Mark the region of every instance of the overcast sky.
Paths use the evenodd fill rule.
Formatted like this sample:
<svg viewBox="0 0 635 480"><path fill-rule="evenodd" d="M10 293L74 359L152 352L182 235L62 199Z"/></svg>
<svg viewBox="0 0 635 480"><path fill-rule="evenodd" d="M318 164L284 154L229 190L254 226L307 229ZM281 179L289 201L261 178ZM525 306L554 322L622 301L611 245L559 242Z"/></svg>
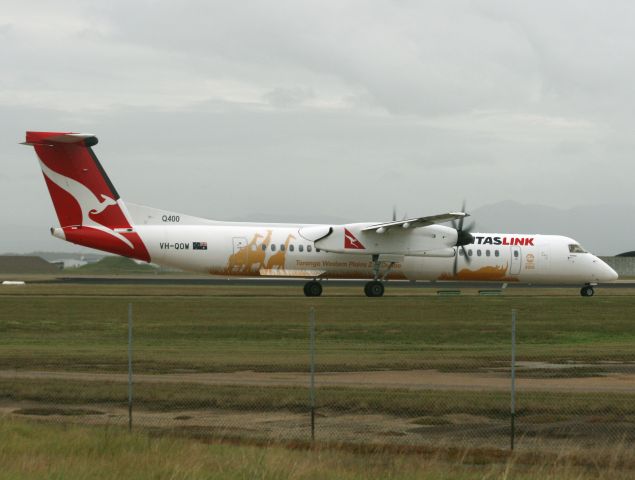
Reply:
<svg viewBox="0 0 635 480"><path fill-rule="evenodd" d="M635 123L635 2L625 1L314 1L4 1L0 1L0 217L4 229L0 251L24 251L38 247L61 249L64 243L48 237L48 228L57 223L33 149L18 145L27 130L92 132L101 139L95 150L124 200L217 219L309 219L380 220L390 217L393 203L411 215L438 213L458 209L464 197L473 208L508 200L567 209L586 205L633 206ZM589 224L594 219L571 219Z"/></svg>

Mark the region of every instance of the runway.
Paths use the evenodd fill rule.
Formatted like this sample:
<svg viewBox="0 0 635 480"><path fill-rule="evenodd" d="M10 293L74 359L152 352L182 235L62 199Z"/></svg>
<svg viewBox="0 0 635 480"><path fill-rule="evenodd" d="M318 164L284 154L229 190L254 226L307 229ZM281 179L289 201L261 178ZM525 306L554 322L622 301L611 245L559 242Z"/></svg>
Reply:
<svg viewBox="0 0 635 480"><path fill-rule="evenodd" d="M181 276L161 276L97 276L91 277L79 276L57 277L49 279L32 280L27 283L34 284L62 284L95 285L176 285L221 286L302 286L307 279L247 278L229 278ZM504 284L496 282L412 281L394 280L387 282L391 286L403 288L461 289L466 288L472 289L529 288L581 288L581 284L536 284L510 283ZM368 280L326 279L322 281L325 286L331 285L340 286L356 286L363 287ZM599 283L596 288L609 289L635 288L635 279L615 281L615 283Z"/></svg>

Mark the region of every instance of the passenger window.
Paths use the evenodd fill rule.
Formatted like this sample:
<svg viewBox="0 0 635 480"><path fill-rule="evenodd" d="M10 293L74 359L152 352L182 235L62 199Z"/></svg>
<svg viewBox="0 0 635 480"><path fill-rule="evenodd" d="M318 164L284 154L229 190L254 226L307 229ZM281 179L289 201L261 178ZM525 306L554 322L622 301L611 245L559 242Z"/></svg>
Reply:
<svg viewBox="0 0 635 480"><path fill-rule="evenodd" d="M267 245L263 243L261 246L262 250L265 251L266 251L267 247Z"/></svg>
<svg viewBox="0 0 635 480"><path fill-rule="evenodd" d="M307 245L307 252L311 253L310 252L312 251L312 247L311 245Z"/></svg>
<svg viewBox="0 0 635 480"><path fill-rule="evenodd" d="M463 249L459 249L459 255L462 256L464 255L464 253Z"/></svg>
<svg viewBox="0 0 635 480"><path fill-rule="evenodd" d="M298 248L299 250L299 252L303 252L304 248L302 244L300 244Z"/></svg>
<svg viewBox="0 0 635 480"><path fill-rule="evenodd" d="M486 250L486 252L485 252L487 257L490 257L491 255L491 254L490 250Z"/></svg>
<svg viewBox="0 0 635 480"><path fill-rule="evenodd" d="M473 252L470 248L468 251L468 256L471 256L469 257L473 256Z"/></svg>
<svg viewBox="0 0 635 480"><path fill-rule="evenodd" d="M477 251L477 256L478 256L480 257L482 252L481 251L479 248Z"/></svg>
<svg viewBox="0 0 635 480"><path fill-rule="evenodd" d="M271 251L276 251L276 246L275 244L271 244Z"/></svg>
<svg viewBox="0 0 635 480"><path fill-rule="evenodd" d="M500 254L499 250L495 250L495 256L498 257L500 256Z"/></svg>
<svg viewBox="0 0 635 480"><path fill-rule="evenodd" d="M517 258L518 258L519 254L519 253L516 249L514 252L514 257Z"/></svg>
<svg viewBox="0 0 635 480"><path fill-rule="evenodd" d="M292 252L294 251L294 245L292 244L290 245L289 246L289 251Z"/></svg>
<svg viewBox="0 0 635 480"><path fill-rule="evenodd" d="M286 245L282 244L280 246L280 251L283 252L285 251L285 246Z"/></svg>

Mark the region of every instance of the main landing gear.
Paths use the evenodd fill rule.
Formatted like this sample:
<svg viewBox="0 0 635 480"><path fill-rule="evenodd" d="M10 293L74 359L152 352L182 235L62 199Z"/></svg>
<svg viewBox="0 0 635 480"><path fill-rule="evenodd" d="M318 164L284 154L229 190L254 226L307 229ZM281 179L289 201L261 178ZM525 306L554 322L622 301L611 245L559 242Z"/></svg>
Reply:
<svg viewBox="0 0 635 480"><path fill-rule="evenodd" d="M383 283L377 280L367 282L364 287L364 292L366 296L371 297L379 297L383 296L384 292L384 287Z"/></svg>
<svg viewBox="0 0 635 480"><path fill-rule="evenodd" d="M373 280L366 283L364 287L364 292L367 297L379 297L383 296L385 291L384 284L389 273L395 263L394 261L390 262L383 275L380 275L380 270L381 264L379 260L379 255L372 255L373 269ZM316 297L321 296L323 290L321 283L315 280L307 282L304 286L304 294L308 297Z"/></svg>
<svg viewBox="0 0 635 480"><path fill-rule="evenodd" d="M313 280L308 282L304 285L304 292L305 296L310 297L316 297L321 296L323 290L321 284L317 281Z"/></svg>
<svg viewBox="0 0 635 480"><path fill-rule="evenodd" d="M594 289L592 285L585 285L585 286L581 288L580 292L581 296L586 297L590 297L594 295Z"/></svg>
<svg viewBox="0 0 635 480"><path fill-rule="evenodd" d="M381 264L379 260L379 255L372 255L373 269L373 274L374 280L365 284L364 289L365 295L369 297L380 297L384 295L384 283L395 262L390 262L387 268L380 279L380 270Z"/></svg>

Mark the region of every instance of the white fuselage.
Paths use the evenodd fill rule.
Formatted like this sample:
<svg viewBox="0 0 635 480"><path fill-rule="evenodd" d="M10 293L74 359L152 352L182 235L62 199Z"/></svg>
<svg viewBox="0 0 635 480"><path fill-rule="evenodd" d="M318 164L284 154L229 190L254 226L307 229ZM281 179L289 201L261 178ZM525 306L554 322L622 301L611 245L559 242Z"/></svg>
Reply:
<svg viewBox="0 0 635 480"><path fill-rule="evenodd" d="M152 262L185 270L223 276L272 276L338 278L374 278L372 256L363 252L333 252L320 249L320 241L307 240L299 233L308 226L294 225L261 225L221 222L211 225L135 225L135 231L139 234L147 248ZM424 280L456 280L538 283L596 283L616 280L617 275L608 265L589 252L575 253L570 251L570 245L578 245L575 241L565 236L482 233L474 233L475 243L464 246L470 258L469 264L460 250L457 265L457 274L452 274L457 248L449 248L418 255L404 255L399 258L389 257L384 261L380 255L383 273L393 263L386 276L391 279Z"/></svg>

